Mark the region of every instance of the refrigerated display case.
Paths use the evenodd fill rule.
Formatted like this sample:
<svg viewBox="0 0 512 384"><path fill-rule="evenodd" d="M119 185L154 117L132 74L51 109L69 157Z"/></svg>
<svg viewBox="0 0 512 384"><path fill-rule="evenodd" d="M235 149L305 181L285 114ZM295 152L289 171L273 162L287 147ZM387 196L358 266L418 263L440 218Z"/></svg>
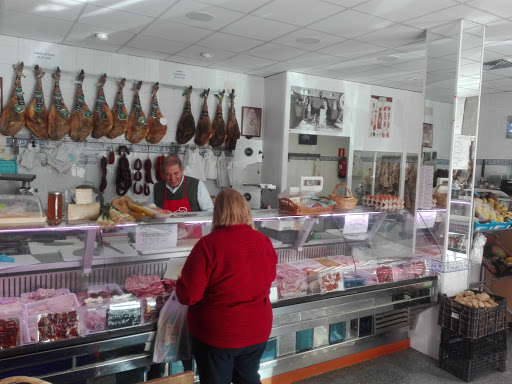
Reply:
<svg viewBox="0 0 512 384"><path fill-rule="evenodd" d="M82 382L90 378L149 366L152 360L151 345L155 335L158 312L174 287L173 281L195 243L211 231L211 212L177 214L172 217L119 225L106 229L94 223L64 224L55 227L25 228L0 228L0 249L16 262L10 265L0 264L0 305L18 306L19 337L15 347L0 349L0 358L4 363L0 369L0 378L21 374L42 377L54 383ZM408 330L416 315L436 301L437 281L435 265L440 259L441 250L428 228L421 228L407 210L383 212L358 207L354 210L320 215L287 215L274 210L253 211L256 229L270 237L278 255L278 276L272 286L270 295L274 310L274 322L271 336L259 371L263 379L336 358L406 339ZM58 304L67 299L65 307ZM61 299L49 297L59 294Z"/></svg>

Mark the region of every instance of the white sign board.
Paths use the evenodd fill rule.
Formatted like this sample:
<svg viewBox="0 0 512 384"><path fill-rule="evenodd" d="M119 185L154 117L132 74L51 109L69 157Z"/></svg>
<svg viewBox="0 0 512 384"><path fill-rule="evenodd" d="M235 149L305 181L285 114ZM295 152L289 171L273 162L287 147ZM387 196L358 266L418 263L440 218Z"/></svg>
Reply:
<svg viewBox="0 0 512 384"><path fill-rule="evenodd" d="M355 215L345 215L345 224L343 230L343 234L349 234L366 233L368 229L368 214L357 214Z"/></svg>
<svg viewBox="0 0 512 384"><path fill-rule="evenodd" d="M156 250L176 247L177 241L177 225L159 224L161 225L145 225L137 226L136 231L136 235L135 250Z"/></svg>
<svg viewBox="0 0 512 384"><path fill-rule="evenodd" d="M50 50L39 47L34 47L31 52L30 62L37 63L42 67L52 67L57 65L57 54Z"/></svg>
<svg viewBox="0 0 512 384"><path fill-rule="evenodd" d="M470 151L471 137L462 135L455 135L454 149L453 158L453 169L462 170L468 170L468 166L470 159Z"/></svg>

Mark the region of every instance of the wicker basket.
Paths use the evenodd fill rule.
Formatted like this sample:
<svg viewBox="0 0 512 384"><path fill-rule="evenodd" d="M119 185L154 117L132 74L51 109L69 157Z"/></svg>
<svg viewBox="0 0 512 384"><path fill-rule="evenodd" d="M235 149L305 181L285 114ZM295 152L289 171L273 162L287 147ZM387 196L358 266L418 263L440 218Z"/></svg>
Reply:
<svg viewBox="0 0 512 384"><path fill-rule="evenodd" d="M24 376L14 376L8 378L2 379L0 380L0 384L10 384L14 383L25 384L52 384L48 382L37 378L33 378Z"/></svg>
<svg viewBox="0 0 512 384"><path fill-rule="evenodd" d="M299 205L295 203L289 199L285 198L281 198L279 201L279 210L283 211L297 215L314 215L319 214L328 213L333 211L333 206L321 207L313 208L309 208Z"/></svg>
<svg viewBox="0 0 512 384"><path fill-rule="evenodd" d="M353 209L357 205L358 199L354 197L350 189L344 183L340 183L334 188L333 193L329 195L329 198L337 204L333 207L336 209L348 210ZM350 196L337 195L336 192L339 186L344 186Z"/></svg>
<svg viewBox="0 0 512 384"><path fill-rule="evenodd" d="M439 188L444 186L447 190L448 188L448 185L444 183L439 185L435 188L435 190L433 196L437 203L436 204L440 206L445 206L447 205L448 193L448 189L447 192L445 193L441 193L439 192Z"/></svg>

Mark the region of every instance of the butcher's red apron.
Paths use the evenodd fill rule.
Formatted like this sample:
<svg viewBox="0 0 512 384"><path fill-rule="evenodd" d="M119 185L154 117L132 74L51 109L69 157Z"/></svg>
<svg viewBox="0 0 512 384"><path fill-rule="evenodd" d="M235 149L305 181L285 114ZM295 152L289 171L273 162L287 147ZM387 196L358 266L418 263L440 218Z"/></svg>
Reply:
<svg viewBox="0 0 512 384"><path fill-rule="evenodd" d="M183 178L184 195L184 199L167 200L167 186L165 186L164 195L164 200L163 209L172 211L173 212L192 212L187 196L186 189L185 181ZM183 226L190 234L186 238L202 238L202 228L200 224L196 225L189 225Z"/></svg>

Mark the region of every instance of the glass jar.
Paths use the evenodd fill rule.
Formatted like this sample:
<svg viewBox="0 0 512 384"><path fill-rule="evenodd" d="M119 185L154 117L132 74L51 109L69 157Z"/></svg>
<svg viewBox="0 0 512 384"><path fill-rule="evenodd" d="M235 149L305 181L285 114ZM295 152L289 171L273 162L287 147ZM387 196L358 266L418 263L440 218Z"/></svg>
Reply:
<svg viewBox="0 0 512 384"><path fill-rule="evenodd" d="M63 198L62 193L53 191L48 193L48 199L47 220L49 225L54 226L61 224L62 220Z"/></svg>

